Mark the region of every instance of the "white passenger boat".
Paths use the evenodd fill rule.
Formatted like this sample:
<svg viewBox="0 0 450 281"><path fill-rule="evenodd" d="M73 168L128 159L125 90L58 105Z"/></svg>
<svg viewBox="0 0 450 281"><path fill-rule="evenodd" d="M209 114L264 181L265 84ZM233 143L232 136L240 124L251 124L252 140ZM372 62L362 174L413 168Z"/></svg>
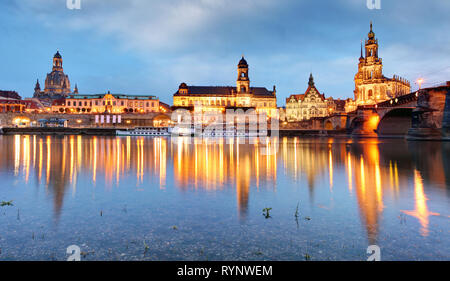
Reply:
<svg viewBox="0 0 450 281"><path fill-rule="evenodd" d="M121 136L168 136L170 135L169 128L167 127L135 127L135 128L119 130L116 130L116 135Z"/></svg>

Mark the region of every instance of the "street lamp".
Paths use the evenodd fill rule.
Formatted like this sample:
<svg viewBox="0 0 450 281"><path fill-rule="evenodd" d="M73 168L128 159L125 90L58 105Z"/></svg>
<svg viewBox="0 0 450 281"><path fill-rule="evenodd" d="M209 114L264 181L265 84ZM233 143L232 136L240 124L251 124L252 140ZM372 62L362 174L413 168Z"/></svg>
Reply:
<svg viewBox="0 0 450 281"><path fill-rule="evenodd" d="M421 89L421 84L423 83L424 79L423 78L419 78L416 82L417 82L418 85L419 83L419 89Z"/></svg>

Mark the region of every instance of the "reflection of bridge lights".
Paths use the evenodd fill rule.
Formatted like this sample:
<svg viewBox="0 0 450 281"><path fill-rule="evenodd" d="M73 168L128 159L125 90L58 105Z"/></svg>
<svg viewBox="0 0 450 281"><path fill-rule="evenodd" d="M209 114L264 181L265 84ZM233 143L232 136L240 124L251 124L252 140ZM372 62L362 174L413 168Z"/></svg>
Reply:
<svg viewBox="0 0 450 281"><path fill-rule="evenodd" d="M372 128L376 128L378 126L379 120L379 116L377 115L373 115L375 116L370 117L369 122Z"/></svg>

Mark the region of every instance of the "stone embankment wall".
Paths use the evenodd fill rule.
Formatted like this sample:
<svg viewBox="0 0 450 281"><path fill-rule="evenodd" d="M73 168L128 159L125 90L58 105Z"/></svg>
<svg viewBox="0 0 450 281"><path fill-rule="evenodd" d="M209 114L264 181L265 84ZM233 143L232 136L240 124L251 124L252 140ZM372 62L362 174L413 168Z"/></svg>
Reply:
<svg viewBox="0 0 450 281"><path fill-rule="evenodd" d="M450 140L450 85L421 90L419 95L417 107L413 110L412 117L412 127L408 132L407 138L411 140Z"/></svg>
<svg viewBox="0 0 450 281"><path fill-rule="evenodd" d="M103 123L104 124L96 123L95 114L62 114L28 113L0 113L0 127L14 127L14 121L18 118L29 120L30 123L35 122L39 127L38 120L42 119L57 118L68 120L68 127L77 128L117 128L143 126L153 126L153 121L155 118L167 120L171 117L160 113L136 114L121 114L121 124ZM109 121L112 122L112 116Z"/></svg>

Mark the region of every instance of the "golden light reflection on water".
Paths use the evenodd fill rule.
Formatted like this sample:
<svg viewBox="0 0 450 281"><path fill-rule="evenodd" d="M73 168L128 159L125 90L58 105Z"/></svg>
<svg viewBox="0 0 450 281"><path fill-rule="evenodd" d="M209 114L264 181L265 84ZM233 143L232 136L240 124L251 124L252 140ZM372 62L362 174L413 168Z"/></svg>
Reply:
<svg viewBox="0 0 450 281"><path fill-rule="evenodd" d="M414 170L414 186L415 206L415 210L411 211L402 211L406 214L414 217L418 219L421 225L421 234L424 236L428 236L429 230L429 217L434 215L435 216L439 216L439 213L430 212L427 205L426 201L428 200L424 191L423 180L418 170Z"/></svg>
<svg viewBox="0 0 450 281"><path fill-rule="evenodd" d="M429 234L429 216L440 215L429 210L424 182L448 187L445 176L439 176L439 172L445 174L442 158L431 158L432 165L416 165L414 161L416 149L400 144L393 149L376 141L360 143L349 141L342 142L330 140L325 141L297 138L283 138L282 141L263 139L254 144L249 144L243 139L222 140L212 139L124 137L126 138L70 136L61 137L21 136L17 135L12 137L1 136L0 151L5 156L0 161L0 168L13 167L14 177L23 177L26 184L34 177L38 185L42 185L53 195L55 214L59 215L67 188L70 187L75 197L80 176L91 179L94 185L112 188L131 176L135 179L136 189L155 188L166 189L168 181L178 189L184 191L191 189L212 191L233 188L236 192L236 206L239 216L244 219L247 215L252 189L258 190L262 188L271 192L286 188L286 184L277 186L280 177L295 188L303 188L303 178L311 201L314 205L316 191L325 192L321 187L327 187L329 194L340 192L355 194L361 220L370 243L376 243L386 198L395 200L413 187L415 210L403 213L417 218L421 226L420 233L425 236ZM344 172L342 176L347 182L338 179L341 168ZM423 168L433 166L432 174ZM430 173L433 177L423 178ZM415 183L412 187L410 179Z"/></svg>

